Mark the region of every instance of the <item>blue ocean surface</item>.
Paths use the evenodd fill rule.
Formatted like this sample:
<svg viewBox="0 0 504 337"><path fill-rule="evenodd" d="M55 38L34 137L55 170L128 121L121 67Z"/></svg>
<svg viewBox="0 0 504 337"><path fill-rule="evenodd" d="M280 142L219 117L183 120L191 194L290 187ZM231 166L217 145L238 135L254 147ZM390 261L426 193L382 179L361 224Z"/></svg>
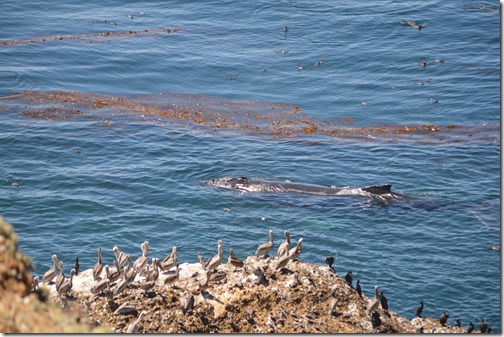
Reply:
<svg viewBox="0 0 504 337"><path fill-rule="evenodd" d="M112 262L114 245L137 258L142 241L150 242L150 256L165 257L176 244L179 262L197 262L198 250L206 257L214 256L218 240L222 239L226 257L230 247L241 258L254 254L257 245L268 241L268 230L273 228L277 245L288 228L294 242L303 237L302 261L321 264L329 254L337 258L334 267L340 276L351 270L369 297L377 284L388 298L391 310L412 319L422 298L425 304L424 316L438 317L447 310L450 324L461 318L463 328L484 318L495 333L501 331L501 254L490 247L500 244L500 24L499 3L495 1L214 1L88 1L78 4L68 1L48 2L28 1L3 3L0 24L0 213L19 235L21 251L33 258L38 276L51 267L51 256L56 253L69 269L77 256L83 269L94 266L98 247L102 247L106 264ZM232 103L250 114L257 107L295 106L308 118L324 122L348 121L340 127L367 128L393 124L398 130L414 124L466 130L456 141L445 141L444 134L431 138L435 131L417 137L386 135L343 137L308 132L282 137L214 127L199 127L184 120L167 124L160 118L147 118L137 111L128 114L87 108L94 118L40 118L26 111L40 103L36 100L21 102L11 98L24 92L60 92L68 89L84 95L142 99L152 106L175 93L192 94L204 101L214 99L213 109L224 109ZM413 203L395 200L385 205L363 196L322 196L291 194L241 193L206 186L203 181L226 176L263 177L324 185L357 187L390 183L393 191L415 198ZM61 114L67 107L55 104L39 113ZM191 95L181 97L182 104L196 104ZM406 21L422 25L421 29L410 26ZM180 30L166 34L165 28Z"/></svg>

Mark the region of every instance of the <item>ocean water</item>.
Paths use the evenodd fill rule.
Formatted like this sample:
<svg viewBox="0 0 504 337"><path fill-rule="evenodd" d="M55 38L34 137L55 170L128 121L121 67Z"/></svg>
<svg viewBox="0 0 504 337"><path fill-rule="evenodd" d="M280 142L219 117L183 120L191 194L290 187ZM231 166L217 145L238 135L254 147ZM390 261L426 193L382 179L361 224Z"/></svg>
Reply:
<svg viewBox="0 0 504 337"><path fill-rule="evenodd" d="M376 283L385 292L392 310L412 319L421 298L425 303L424 315L435 317L448 310L452 325L459 318L465 328L472 321L478 327L482 317L494 331L501 331L501 255L490 247L500 244L500 19L498 2L464 1L298 1L256 2L140 1L134 3L90 1L80 4L62 0L55 3L33 1L4 3L0 23L0 213L20 236L20 249L36 262L35 274L41 274L51 266L51 255L56 253L69 269L77 256L83 269L93 267L98 247L103 249L105 263L112 263L114 245L137 258L143 240L150 241L150 256L165 257L176 244L180 262L196 262L198 250L206 257L214 256L218 240L222 238L226 257L230 247L241 258L254 254L257 245L268 240L268 229L273 229L277 243L283 239L283 230L290 229L293 242L303 236L302 260L323 265L326 255L336 256L335 268L341 276L351 269L369 297ZM37 107L37 101L20 102L9 98L24 91L45 93L64 90L79 91L86 97L96 94L141 99L152 105L177 92L215 100L214 110L236 103L239 110L253 111L258 105L273 108L279 103L299 107L303 114L317 121L348 121L342 127L406 126L420 124L467 129L457 141L443 141L443 136L433 139L430 133L416 137L341 137L307 132L279 138L227 128L205 128L183 121L167 123L161 117L145 118L140 113L86 108L93 118L36 118L26 110ZM317 184L358 187L391 182L394 191L415 198L413 202L395 201L385 206L361 196L313 196L289 194L242 194L210 187L200 182L226 176L265 177ZM400 21L408 19L424 26L420 31ZM119 33L146 29L148 33L124 36ZM183 95L182 104L195 104L194 98ZM163 33L163 28L181 28L173 33ZM106 32L118 33L106 37L92 35Z"/></svg>

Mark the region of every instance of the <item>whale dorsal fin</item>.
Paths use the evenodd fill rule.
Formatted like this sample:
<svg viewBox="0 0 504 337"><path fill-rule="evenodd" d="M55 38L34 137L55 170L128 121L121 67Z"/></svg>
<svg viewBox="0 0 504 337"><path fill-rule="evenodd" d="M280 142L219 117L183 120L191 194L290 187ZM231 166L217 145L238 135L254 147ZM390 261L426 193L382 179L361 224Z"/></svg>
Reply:
<svg viewBox="0 0 504 337"><path fill-rule="evenodd" d="M364 191L373 194L381 195L382 194L388 194L392 193L391 189L392 185L390 184L385 184L383 185L376 185L368 186L361 189Z"/></svg>

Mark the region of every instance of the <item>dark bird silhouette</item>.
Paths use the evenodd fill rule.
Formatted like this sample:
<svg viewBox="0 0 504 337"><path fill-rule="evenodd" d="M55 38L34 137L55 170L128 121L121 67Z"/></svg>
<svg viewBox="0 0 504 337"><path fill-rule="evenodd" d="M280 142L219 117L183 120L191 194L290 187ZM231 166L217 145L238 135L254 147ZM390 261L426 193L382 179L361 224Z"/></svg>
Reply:
<svg viewBox="0 0 504 337"><path fill-rule="evenodd" d="M378 312L374 311L372 314L371 318L371 322L374 329L375 328L381 325L381 320L380 316Z"/></svg>
<svg viewBox="0 0 504 337"><path fill-rule="evenodd" d="M345 277L346 282L353 288L352 281L353 280L352 277L352 272L351 270L349 271L348 272Z"/></svg>
<svg viewBox="0 0 504 337"><path fill-rule="evenodd" d="M391 315L388 312L388 302L387 298L383 295L383 291L380 291L380 300L382 308L389 317Z"/></svg>
<svg viewBox="0 0 504 337"><path fill-rule="evenodd" d="M461 325L461 321L462 320L458 319L456 321L455 327L460 327Z"/></svg>
<svg viewBox="0 0 504 337"><path fill-rule="evenodd" d="M481 319L481 323L480 328L481 333L486 333L487 331L487 324L485 320L483 319Z"/></svg>
<svg viewBox="0 0 504 337"><path fill-rule="evenodd" d="M78 275L79 269L80 266L78 256L75 261L74 270L75 268L75 275Z"/></svg>
<svg viewBox="0 0 504 337"><path fill-rule="evenodd" d="M420 301L420 306L417 307L416 316L414 317L423 317L421 316L424 306L423 300Z"/></svg>
<svg viewBox="0 0 504 337"><path fill-rule="evenodd" d="M467 333L470 333L474 331L474 324L471 322L470 321L467 331Z"/></svg>
<svg viewBox="0 0 504 337"><path fill-rule="evenodd" d="M443 312L440 318L440 322L442 326L445 326L447 321L449 317L449 316L448 312L444 311L446 312Z"/></svg>
<svg viewBox="0 0 504 337"><path fill-rule="evenodd" d="M334 264L334 257L330 256L329 256L327 257L326 257L325 261L328 265L331 270L334 271L335 271L333 267L332 266L333 262Z"/></svg>
<svg viewBox="0 0 504 337"><path fill-rule="evenodd" d="M360 297L362 298L362 290L360 284L360 280L357 280L356 287L357 288L355 288Z"/></svg>

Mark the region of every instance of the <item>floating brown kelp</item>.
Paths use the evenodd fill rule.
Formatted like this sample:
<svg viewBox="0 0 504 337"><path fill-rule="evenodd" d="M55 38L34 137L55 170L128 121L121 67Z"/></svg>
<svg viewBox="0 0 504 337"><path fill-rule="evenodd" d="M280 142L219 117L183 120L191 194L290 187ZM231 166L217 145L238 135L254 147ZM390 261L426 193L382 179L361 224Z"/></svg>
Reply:
<svg viewBox="0 0 504 337"><path fill-rule="evenodd" d="M200 130L213 130L218 129L232 134L265 136L271 138L297 137L307 135L329 136L338 139L346 139L373 142L393 142L410 140L428 144L436 144L478 142L492 142L500 139L500 126L496 124L470 125L447 125L423 124L410 125L382 124L357 127L351 127L356 121L346 116L338 120L325 120L314 117L302 112L300 107L293 105L253 100L236 100L192 94L165 93L161 94L120 97L75 91L59 91L53 92L27 91L3 98L4 105L3 110L16 109L22 117L57 121L105 119L111 121L146 120L163 125L170 125L176 127L189 127Z"/></svg>
<svg viewBox="0 0 504 337"><path fill-rule="evenodd" d="M29 44L45 43L49 42L60 41L75 40L84 41L88 43L92 43L107 42L118 39L126 39L150 37L178 32L182 28L166 28L162 29L154 29L132 30L113 32L109 31L100 33L78 34L57 35L47 36L42 36L30 39L0 41L0 47L15 46Z"/></svg>

